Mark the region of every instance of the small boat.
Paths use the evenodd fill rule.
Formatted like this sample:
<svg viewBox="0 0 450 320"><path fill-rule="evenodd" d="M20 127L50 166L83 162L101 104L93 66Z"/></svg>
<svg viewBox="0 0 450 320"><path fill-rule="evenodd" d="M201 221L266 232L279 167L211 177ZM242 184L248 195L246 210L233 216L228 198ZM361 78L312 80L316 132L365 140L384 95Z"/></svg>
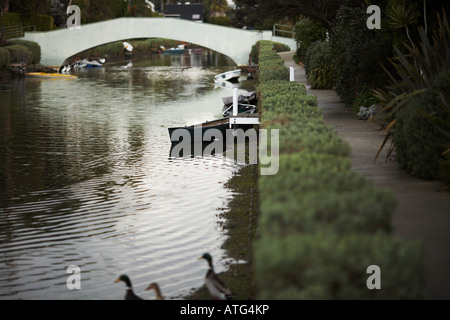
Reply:
<svg viewBox="0 0 450 320"><path fill-rule="evenodd" d="M77 79L78 77L78 76L67 74L53 73L35 72L29 72L31 73L26 73L26 75L32 77L49 78L68 79Z"/></svg>
<svg viewBox="0 0 450 320"><path fill-rule="evenodd" d="M256 106L251 104L247 104L239 103L238 106L238 114L253 113L256 111ZM226 117L228 117L232 115L233 113L233 105L229 106L224 106L223 116Z"/></svg>
<svg viewBox="0 0 450 320"><path fill-rule="evenodd" d="M99 68L103 67L103 63L106 61L103 59L98 60L100 61L94 60L84 59L75 62L72 67L73 69L92 68Z"/></svg>
<svg viewBox="0 0 450 320"><path fill-rule="evenodd" d="M178 129L182 129L187 130L191 137L191 141L203 141L204 134L207 130L211 129L215 129L219 130L223 137L225 137L226 129L230 129L229 118L227 117L215 120L209 121L199 124L190 126L180 127L174 127L168 128L169 134L172 142L172 134ZM216 139L221 137L215 137ZM211 141L213 140L211 136Z"/></svg>
<svg viewBox="0 0 450 320"><path fill-rule="evenodd" d="M185 45L178 45L178 47L176 48L171 48L167 49L163 46L161 46L161 51L162 53L171 54L180 54L184 53L185 49Z"/></svg>
<svg viewBox="0 0 450 320"><path fill-rule="evenodd" d="M99 68L103 67L103 64L95 60L91 60L93 61L87 61L86 66L84 67L89 68Z"/></svg>
<svg viewBox="0 0 450 320"><path fill-rule="evenodd" d="M257 104L256 90L251 92L246 92L239 94L238 99L238 103L253 104ZM233 104L233 96L228 96L230 97L226 97L222 98L224 105L224 109L225 109L231 105Z"/></svg>
<svg viewBox="0 0 450 320"><path fill-rule="evenodd" d="M217 82L229 81L230 82L238 82L238 80L241 74L241 70L239 69L235 69L237 70L228 71L214 76L214 81Z"/></svg>

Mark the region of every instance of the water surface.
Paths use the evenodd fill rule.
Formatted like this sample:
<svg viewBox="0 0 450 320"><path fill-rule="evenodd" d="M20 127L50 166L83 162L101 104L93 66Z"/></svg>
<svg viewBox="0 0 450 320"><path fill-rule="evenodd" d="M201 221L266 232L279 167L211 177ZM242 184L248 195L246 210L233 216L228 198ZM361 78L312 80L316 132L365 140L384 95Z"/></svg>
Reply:
<svg viewBox="0 0 450 320"><path fill-rule="evenodd" d="M222 155L171 158L167 127L195 124L220 117L223 97L232 95L232 87L216 87L212 78L216 74L236 67L224 56L209 52L202 55L157 56L111 64L102 69L79 71L77 80L24 79L2 79L0 83L0 299L124 299L125 285L113 281L123 273L129 274L137 293L148 300L154 298L154 293L144 291L150 282L158 282L167 298L178 298L202 284L207 264L196 259L205 251L212 253L217 271L225 269L221 245L225 237L218 223L218 214L232 195L223 185L240 166ZM67 269L72 264L81 268L81 290L68 290L66 283L69 276ZM243 76L240 86L252 86Z"/></svg>

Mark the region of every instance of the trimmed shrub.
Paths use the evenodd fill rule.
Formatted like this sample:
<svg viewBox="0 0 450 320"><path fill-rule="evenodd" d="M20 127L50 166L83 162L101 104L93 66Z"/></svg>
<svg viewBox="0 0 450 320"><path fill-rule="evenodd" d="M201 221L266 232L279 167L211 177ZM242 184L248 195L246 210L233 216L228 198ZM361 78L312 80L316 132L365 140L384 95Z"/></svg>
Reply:
<svg viewBox="0 0 450 320"><path fill-rule="evenodd" d="M13 12L4 13L4 20L5 26L12 26L21 25L25 27L34 25L36 27L36 31L49 31L53 29L54 21L54 17L47 15L38 15L22 14Z"/></svg>
<svg viewBox="0 0 450 320"><path fill-rule="evenodd" d="M32 58L31 63L34 64L38 64L40 63L41 55L41 49L39 45L35 42L24 40L10 40L9 42L8 40L8 45L21 45L27 48L32 54Z"/></svg>
<svg viewBox="0 0 450 320"><path fill-rule="evenodd" d="M305 71L309 82L312 88L321 89L333 89L335 81L335 76L334 53L330 42L326 41L319 41L310 45L305 58Z"/></svg>
<svg viewBox="0 0 450 320"><path fill-rule="evenodd" d="M32 54L30 50L26 47L22 45L13 45L4 47L4 48L9 51L11 59L11 63L19 63L23 62L29 65L32 61Z"/></svg>
<svg viewBox="0 0 450 320"><path fill-rule="evenodd" d="M228 26L230 26L231 22L231 18L228 16L223 16L219 17L208 17L206 22L209 23L217 25Z"/></svg>
<svg viewBox="0 0 450 320"><path fill-rule="evenodd" d="M281 66L282 60L267 45L260 45L260 70L265 73L257 87L259 100L261 129L279 129L278 152L278 172L274 175L262 175L258 181L261 203L261 213L258 223L259 239L255 244L255 272L259 299L412 299L421 297L423 286L422 248L417 243L401 240L391 235L391 219L395 204L395 198L389 189L376 187L361 174L353 172L349 158L351 151L349 145L338 136L333 129L324 124L322 110L317 107L317 97L306 94L305 85L278 79L266 69L270 65ZM383 271L383 290L369 290L366 285L368 276L367 267L374 264L380 266ZM271 150L273 140L269 139L267 149ZM385 277L384 270L391 272Z"/></svg>
<svg viewBox="0 0 450 320"><path fill-rule="evenodd" d="M0 47L0 69L7 67L10 63L11 59L10 58L10 52L6 49L2 47Z"/></svg>
<svg viewBox="0 0 450 320"><path fill-rule="evenodd" d="M259 299L266 299L270 300L279 299L285 300L294 299L318 300L327 299L423 299L423 292L424 280L422 275L424 271L422 245L416 241L406 240L383 234L348 234L343 236L335 233L317 232L310 234L290 234L285 237L271 236L262 237L259 241L255 253L255 263L258 267L255 275L259 291ZM381 271L381 290L369 290L367 286L368 277L367 268L372 265L377 265Z"/></svg>

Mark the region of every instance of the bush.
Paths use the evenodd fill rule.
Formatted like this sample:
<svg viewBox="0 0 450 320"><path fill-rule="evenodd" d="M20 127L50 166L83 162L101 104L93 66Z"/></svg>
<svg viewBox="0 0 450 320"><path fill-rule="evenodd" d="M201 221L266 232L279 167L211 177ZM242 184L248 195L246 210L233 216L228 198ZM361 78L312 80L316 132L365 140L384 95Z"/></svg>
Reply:
<svg viewBox="0 0 450 320"><path fill-rule="evenodd" d="M7 49L0 47L0 69L4 68L8 66L9 66L11 60L10 57L10 53Z"/></svg>
<svg viewBox="0 0 450 320"><path fill-rule="evenodd" d="M291 234L282 238L274 236L264 237L258 241L258 245L255 251L255 263L258 267L255 274L259 293L259 299L281 299L285 300L292 299L320 300L325 299L342 299L346 300L355 299L423 299L423 252L421 244L414 241L405 240L383 234L370 235L366 234L348 234L344 236L333 233L318 232L310 234ZM380 266L381 276L381 290L368 290L367 283L369 276L366 269L372 265Z"/></svg>
<svg viewBox="0 0 450 320"><path fill-rule="evenodd" d="M24 40L10 40L9 42L8 40L8 45L20 45L26 47L30 51L32 55L31 62L33 64L38 64L40 63L41 55L41 49L39 45L35 42Z"/></svg>
<svg viewBox="0 0 450 320"><path fill-rule="evenodd" d="M382 33L375 29L369 30L366 25L367 17L365 8L357 8L341 7L338 12L332 28L331 39L332 47L334 58L334 64L336 68L335 79L336 91L342 101L348 106L352 106L359 93L366 87L375 88L379 87L385 83L386 76L380 65L391 55L392 51L391 45L382 39Z"/></svg>
<svg viewBox="0 0 450 320"><path fill-rule="evenodd" d="M53 29L54 21L54 17L47 15L38 15L22 14L13 12L4 13L4 20L5 26L14 26L21 25L24 27L31 26L35 26L37 31L49 31Z"/></svg>
<svg viewBox="0 0 450 320"><path fill-rule="evenodd" d="M335 76L334 53L330 42L326 41L318 41L310 45L305 58L305 71L309 82L312 88L323 89L332 89L334 86Z"/></svg>
<svg viewBox="0 0 450 320"><path fill-rule="evenodd" d="M217 25L228 26L230 26L231 22L231 18L228 16L224 16L220 17L208 17L206 22L209 23Z"/></svg>
<svg viewBox="0 0 450 320"><path fill-rule="evenodd" d="M32 54L30 50L26 47L22 45L13 45L4 47L4 48L9 51L11 59L11 63L22 63L31 64L32 60Z"/></svg>
<svg viewBox="0 0 450 320"><path fill-rule="evenodd" d="M324 41L326 38L326 31L325 27L321 24L308 18L305 18L300 21L294 26L294 30L296 34L296 40L298 44L298 48L296 54L298 60L302 60L309 48L311 44L317 41Z"/></svg>
<svg viewBox="0 0 450 320"><path fill-rule="evenodd" d="M428 93L414 98L410 100L407 107L400 110L396 113L396 125L394 142L397 156L397 160L401 166L412 174L423 179L436 179L439 177L440 165L443 158L441 155L444 149L441 143L442 136L438 130L433 124L425 120L423 114L419 112L419 108L425 112L435 114L438 112L436 95L429 91Z"/></svg>
<svg viewBox="0 0 450 320"><path fill-rule="evenodd" d="M317 97L306 94L305 85L278 79L270 73L269 65L276 65L281 69L281 59L265 44L260 46L259 65L262 72L267 72L257 86L259 101L261 129L279 129L278 152L278 174L261 176L258 181L261 203L261 213L258 223L259 239L255 244L255 275L260 299L397 299L421 297L423 287L422 250L416 243L400 240L391 235L391 219L395 204L395 198L390 190L374 186L363 175L353 172L349 158L351 151L349 145L338 136L333 129L324 124L322 111L317 106ZM383 271L383 290L369 290L366 285L367 267L374 264L380 266ZM385 270L389 270L385 278Z"/></svg>
<svg viewBox="0 0 450 320"><path fill-rule="evenodd" d="M279 52L290 51L290 47L284 44L276 42L265 40L261 40L251 47L251 60L254 64L258 64L259 62L260 48L262 43L263 49L263 53L262 53L264 56L264 51L275 50L275 52Z"/></svg>

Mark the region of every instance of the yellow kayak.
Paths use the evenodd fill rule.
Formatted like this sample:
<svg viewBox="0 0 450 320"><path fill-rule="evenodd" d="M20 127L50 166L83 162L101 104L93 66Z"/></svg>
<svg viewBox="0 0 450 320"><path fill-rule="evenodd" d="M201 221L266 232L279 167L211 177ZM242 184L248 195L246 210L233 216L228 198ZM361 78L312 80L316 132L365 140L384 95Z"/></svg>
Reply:
<svg viewBox="0 0 450 320"><path fill-rule="evenodd" d="M26 73L27 76L36 77L50 78L69 79L74 79L78 78L78 76L67 74L52 73L36 72L32 72L30 73Z"/></svg>

